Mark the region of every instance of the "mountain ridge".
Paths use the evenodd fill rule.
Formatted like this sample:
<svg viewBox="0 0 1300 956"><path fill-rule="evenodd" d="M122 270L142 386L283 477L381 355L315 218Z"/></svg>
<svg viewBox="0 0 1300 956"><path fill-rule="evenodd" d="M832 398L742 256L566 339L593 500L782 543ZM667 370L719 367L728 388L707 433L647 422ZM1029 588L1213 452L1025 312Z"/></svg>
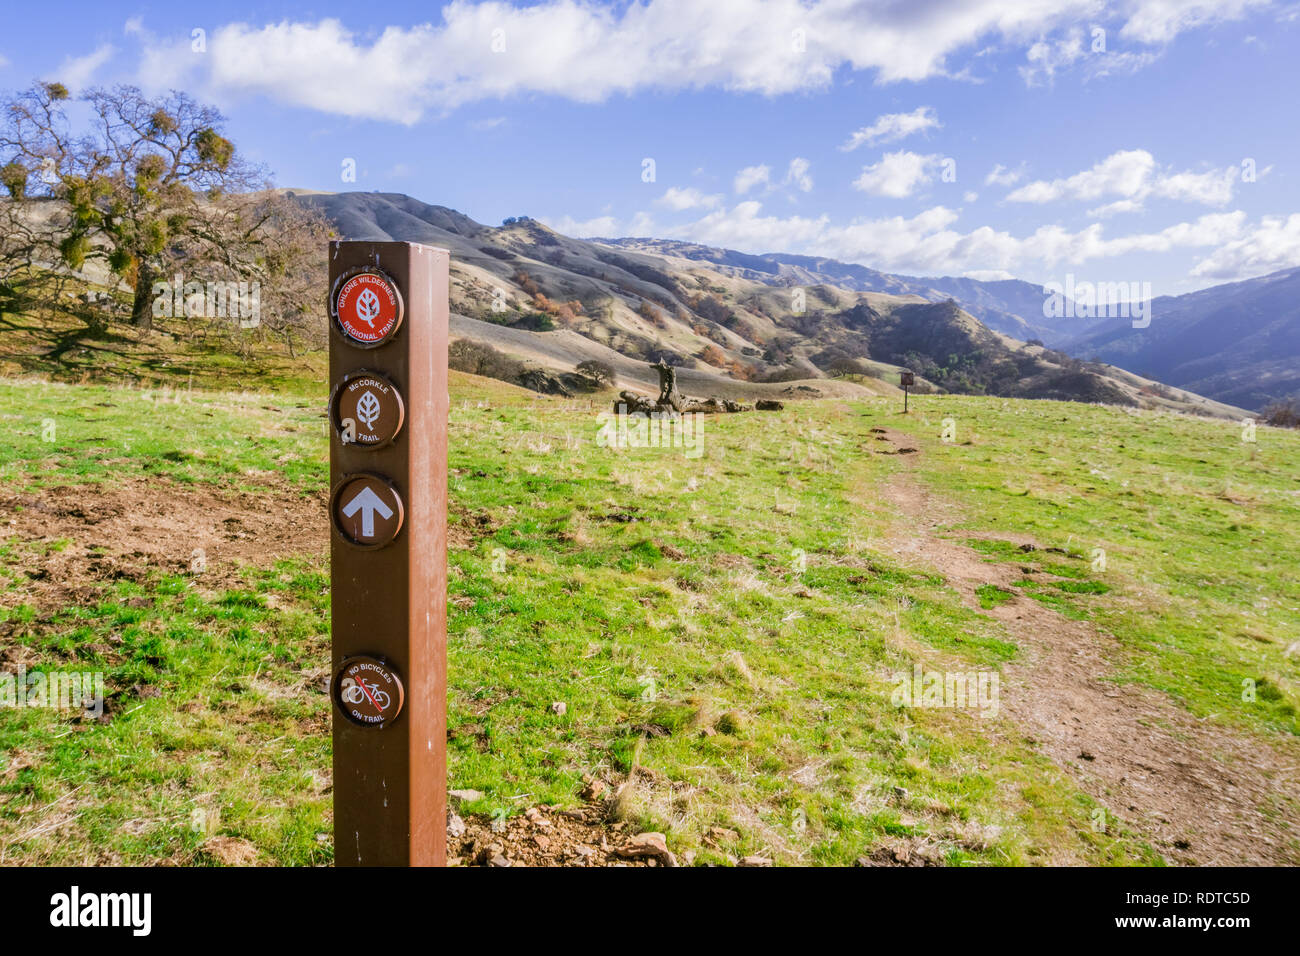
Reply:
<svg viewBox="0 0 1300 956"><path fill-rule="evenodd" d="M532 359L555 370L571 371L552 347L537 340L492 331L495 326L546 338L557 330L572 332L635 362L670 361L719 394L805 381L807 395L835 391L843 384L879 379L894 383L905 366L941 390L1019 397L1064 399L1172 409L1235 418L1242 410L1096 363L1086 363L988 326L943 291L863 267L813 257L753 256L668 240L594 241L567 237L528 217L510 218L498 227L484 225L459 212L396 193L319 193L285 190L325 214L344 238L417 241L445 246L452 252L452 310L478 323L463 326L469 336L518 353L523 341L538 341ZM643 376L622 375L629 387L645 389ZM844 284L883 284L888 291L848 288ZM1024 300L1029 283L1008 287ZM997 310L990 300L972 307ZM810 265L836 274L812 273Z"/></svg>

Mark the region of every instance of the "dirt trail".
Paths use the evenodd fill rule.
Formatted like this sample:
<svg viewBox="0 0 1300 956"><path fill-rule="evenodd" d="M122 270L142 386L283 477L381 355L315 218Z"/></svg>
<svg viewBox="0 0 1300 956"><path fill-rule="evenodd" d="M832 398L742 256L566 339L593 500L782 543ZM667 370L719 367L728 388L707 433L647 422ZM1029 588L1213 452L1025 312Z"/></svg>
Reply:
<svg viewBox="0 0 1300 956"><path fill-rule="evenodd" d="M908 525L897 529L889 547L905 561L928 566L941 573L968 606L979 609L975 588L992 583L1017 595L1012 602L984 612L1002 621L1022 651L1022 660L1003 667L1001 710L1087 793L1147 839L1169 863L1209 865L1300 864L1296 830L1276 814L1275 794L1295 794L1300 787L1300 765L1295 752L1194 717L1158 691L1134 685L1117 685L1106 680L1126 653L1117 640L1089 623L1070 620L1038 602L1020 595L1012 583L1022 577L1018 566L985 561L980 554L938 531L961 517L956 507L926 490L914 473L919 453L902 456L903 468L882 491ZM883 434L896 448L912 446L912 438L887 429ZM1002 534L999 539L1016 541L1016 535Z"/></svg>

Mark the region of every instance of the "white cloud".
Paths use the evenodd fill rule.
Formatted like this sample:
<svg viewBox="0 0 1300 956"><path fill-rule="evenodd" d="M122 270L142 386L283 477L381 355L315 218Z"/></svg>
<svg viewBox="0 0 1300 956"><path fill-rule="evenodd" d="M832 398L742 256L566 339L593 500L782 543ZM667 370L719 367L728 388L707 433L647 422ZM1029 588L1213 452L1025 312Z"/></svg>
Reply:
<svg viewBox="0 0 1300 956"><path fill-rule="evenodd" d="M994 168L989 172L984 181L984 185L997 185L1007 187L1013 185L1021 179L1024 173L1024 164L1016 169L1010 169L1000 164L996 164Z"/></svg>
<svg viewBox="0 0 1300 956"><path fill-rule="evenodd" d="M770 184L770 168L766 165L757 165L744 168L736 174L733 185L734 191L738 194L743 195L756 186L766 186Z"/></svg>
<svg viewBox="0 0 1300 956"><path fill-rule="evenodd" d="M1105 195L1136 196L1155 167L1155 159L1146 150L1129 150L1115 153L1086 170L1068 178L1049 181L1040 180L1026 184L1008 195L1007 199L1014 202L1045 203L1065 198L1096 199Z"/></svg>
<svg viewBox="0 0 1300 956"><path fill-rule="evenodd" d="M632 235L679 239L756 253L785 252L824 256L886 270L922 274L979 274L1001 278L1096 260L1118 260L1137 253L1165 253L1180 249L1215 249L1199 267L1197 275L1253 274L1300 263L1300 213L1285 221L1267 219L1250 231L1244 212L1213 213L1157 231L1109 236L1098 222L1074 232L1052 224L1019 236L983 225L964 232L957 229L958 212L938 205L908 217L856 218L845 224L834 224L829 216L767 215L759 201L746 199L729 208L718 207L691 222L659 223L642 212L625 225L607 216L586 222L547 220L548 225L570 235Z"/></svg>
<svg viewBox="0 0 1300 956"><path fill-rule="evenodd" d="M1252 9L1258 9L1270 5L1270 0L1144 0L1135 4L1120 33L1123 38L1147 44L1167 44L1181 32L1223 20L1238 19Z"/></svg>
<svg viewBox="0 0 1300 956"><path fill-rule="evenodd" d="M1231 166L1221 170L1212 170L1202 173L1183 172L1166 176L1151 184L1153 194L1165 198L1221 207L1231 201L1235 184L1240 173L1239 167Z"/></svg>
<svg viewBox="0 0 1300 956"><path fill-rule="evenodd" d="M1138 253L1161 254L1183 249L1211 250L1190 273L1197 279L1235 279L1300 266L1300 213L1284 218L1265 217L1252 227L1244 212L1212 213L1153 232L1140 232L1108 236L1099 222L1073 232L1052 224L1019 236L983 225L963 232L956 227L960 214L943 206L932 207L909 217L855 218L846 223L834 224L829 216L767 215L758 200L743 200L730 208L716 207L693 221L664 224L643 211L624 223L608 215L583 222L565 218L542 220L561 233L579 236L651 236L684 240L756 253L779 252L824 256L889 271L926 275L960 275L987 280L1011 278L1111 259L1110 271L1127 268L1124 258Z"/></svg>
<svg viewBox="0 0 1300 956"><path fill-rule="evenodd" d="M973 203L978 200L978 193L971 191L966 191L963 196L963 202L968 203Z"/></svg>
<svg viewBox="0 0 1300 956"><path fill-rule="evenodd" d="M617 218L607 215L585 220L578 220L568 216L553 218L541 216L536 218L555 231L571 237L597 237L614 238L632 234L623 229Z"/></svg>
<svg viewBox="0 0 1300 956"><path fill-rule="evenodd" d="M1113 50L1106 47L1107 39L1102 27L1092 27L1086 35L1082 29L1076 26L1071 28L1063 35L1055 39L1041 38L1026 50L1026 64L1018 69L1027 86L1052 85L1057 73L1079 67L1085 80L1107 76L1132 74L1154 62L1161 53L1161 49L1133 50ZM1099 35L1094 30L1103 30Z"/></svg>
<svg viewBox="0 0 1300 956"><path fill-rule="evenodd" d="M759 187L765 192L769 192L778 185L772 178L772 170L767 164L746 167L737 172L733 181L733 190L738 195L744 195ZM785 175L779 184L804 192L811 192L814 183L810 173L811 161L802 157L795 157L790 161Z"/></svg>
<svg viewBox="0 0 1300 956"><path fill-rule="evenodd" d="M803 192L809 192L813 187L813 181L809 173L811 164L809 160L797 156L790 162L784 182Z"/></svg>
<svg viewBox="0 0 1300 956"><path fill-rule="evenodd" d="M202 91L209 98L252 94L329 113L412 123L429 111L444 111L482 100L540 93L590 103L649 89L676 90L712 88L772 95L830 87L837 71L870 72L879 84L959 74L947 61L963 49L975 56L990 44L1025 43L1106 12L1101 0L932 0L926 3L848 3L843 0L728 0L706 4L687 0L656 0L608 6L574 0L543 0L534 4L452 0L437 23L385 27L375 35L351 31L337 19L263 24L231 23L209 29L206 54L191 54L188 35L168 41L141 42L139 81L151 88L174 86ZM1256 0L1130 0L1124 34L1141 42L1169 42L1179 31L1242 11ZM792 40L797 30L806 38L801 50Z"/></svg>
<svg viewBox="0 0 1300 956"><path fill-rule="evenodd" d="M1018 69L1027 86L1050 85L1058 72L1078 68L1086 79L1135 73L1158 59L1165 47L1182 32L1226 20L1239 19L1252 10L1269 6L1273 0L1127 0L1118 11L1111 11L1102 3L1095 4L1084 19L1089 23L1086 32L1078 22L1065 24L1060 32L1045 31L1026 51L1026 64ZM1116 19L1115 12L1122 21L1117 32L1109 25Z"/></svg>
<svg viewBox="0 0 1300 956"><path fill-rule="evenodd" d="M674 187L669 188L656 202L677 211L695 208L712 208L720 204L722 200L722 195L707 195L693 187Z"/></svg>
<svg viewBox="0 0 1300 956"><path fill-rule="evenodd" d="M1161 170L1150 152L1141 149L1115 152L1086 170L1064 179L1033 181L1007 195L1009 201L1041 204L1066 199L1094 200L1110 196L1121 196L1121 201L1094 209L1089 213L1102 216L1141 209L1145 198L1154 197L1221 207L1231 201L1240 169L1236 166L1196 173L1186 171L1175 173Z"/></svg>
<svg viewBox="0 0 1300 956"><path fill-rule="evenodd" d="M853 183L853 187L870 194L894 198L904 198L910 196L918 186L932 179L932 170L942 163L943 158L937 154L923 155L904 150L885 154L879 163L864 167L860 176Z"/></svg>
<svg viewBox="0 0 1300 956"><path fill-rule="evenodd" d="M909 113L884 114L880 116L870 125L856 130L844 144L838 148L842 151L851 151L861 146L898 141L914 133L933 128L939 128L940 124L933 108L928 106L922 106Z"/></svg>
<svg viewBox="0 0 1300 956"><path fill-rule="evenodd" d="M1057 72L1067 69L1089 54L1085 48L1082 31L1076 27L1072 29L1063 37L1054 41L1041 39L1030 46L1026 53L1027 65L1019 68L1020 75L1027 85L1033 86L1052 82Z"/></svg>
<svg viewBox="0 0 1300 956"><path fill-rule="evenodd" d="M506 117L502 116L496 116L476 120L470 123L471 128L477 131L487 131L499 127L507 122Z"/></svg>
<svg viewBox="0 0 1300 956"><path fill-rule="evenodd" d="M0 54L0 70L8 66L10 61L2 54Z"/></svg>
<svg viewBox="0 0 1300 956"><path fill-rule="evenodd" d="M115 48L110 44L103 44L90 53L80 57L65 57L56 71L48 75L46 79L63 83L70 90L75 93L89 85L93 76L114 54Z"/></svg>
<svg viewBox="0 0 1300 956"><path fill-rule="evenodd" d="M1108 218L1113 215L1129 212L1140 211L1143 207L1141 202L1136 200L1119 200L1102 206L1087 210L1086 215L1093 218Z"/></svg>
<svg viewBox="0 0 1300 956"><path fill-rule="evenodd" d="M1258 226L1240 236L1229 241L1200 261L1191 271L1191 276L1212 279L1238 279L1261 275L1293 267L1300 266L1300 212L1286 217L1264 217Z"/></svg>

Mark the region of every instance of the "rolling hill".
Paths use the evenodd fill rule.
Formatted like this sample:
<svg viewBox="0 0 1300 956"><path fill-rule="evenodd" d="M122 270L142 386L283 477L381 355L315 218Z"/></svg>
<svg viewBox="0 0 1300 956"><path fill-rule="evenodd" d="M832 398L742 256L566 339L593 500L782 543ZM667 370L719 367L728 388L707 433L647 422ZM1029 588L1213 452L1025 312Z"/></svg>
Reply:
<svg viewBox="0 0 1300 956"><path fill-rule="evenodd" d="M1062 345L1073 354L1090 356L1222 401L1254 410L1278 400L1300 398L1300 269L1290 269L1253 279L1222 285L1180 296L1155 298L1151 305L1152 322L1148 328L1135 330L1127 320L1107 320Z"/></svg>
<svg viewBox="0 0 1300 956"><path fill-rule="evenodd" d="M553 371L570 371L577 362L596 357L614 366L620 387L652 392L655 386L645 364L662 358L679 367L682 386L694 394L750 399L768 394L794 397L891 391L900 367L912 368L927 385L942 391L1165 408L1236 418L1242 411L1096 363L1085 363L1015 336L1040 337L1044 330L1007 311L1032 302L1032 285L951 280L987 322L928 281L892 276L858 266L794 256L757 256L657 240L583 240L565 236L528 217L506 220L501 227L488 227L456 211L397 194L296 192L295 198L324 212L344 238L416 241L448 247L453 254L452 302L457 332Z"/></svg>
<svg viewBox="0 0 1300 956"><path fill-rule="evenodd" d="M829 284L856 291L916 296L935 303L951 298L991 329L1020 340L1036 339L1054 347L1079 333L1078 320L1051 319L1043 315L1044 296L1040 285L1014 279L988 281L961 277L915 277L881 272L861 265L820 257L775 253L756 255L673 240L619 238L595 240L627 249L635 249L686 259L711 262L719 269L736 272L754 280L783 285L806 285Z"/></svg>

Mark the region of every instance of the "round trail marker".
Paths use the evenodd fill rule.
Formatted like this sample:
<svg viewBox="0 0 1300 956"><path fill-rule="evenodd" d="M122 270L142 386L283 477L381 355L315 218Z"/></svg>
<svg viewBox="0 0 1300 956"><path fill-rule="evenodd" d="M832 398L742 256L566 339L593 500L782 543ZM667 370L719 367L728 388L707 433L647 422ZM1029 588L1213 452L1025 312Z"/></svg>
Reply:
<svg viewBox="0 0 1300 956"><path fill-rule="evenodd" d="M366 370L347 373L335 390L330 403L332 422L342 442L366 449L380 449L391 443L401 429L405 419L405 404L400 393L386 376Z"/></svg>
<svg viewBox="0 0 1300 956"><path fill-rule="evenodd" d="M334 677L332 684L332 697L340 712L352 723L372 729L381 729L391 723L400 714L404 701L404 687L398 674L382 660L367 656L356 656L344 660Z"/></svg>
<svg viewBox="0 0 1300 956"><path fill-rule="evenodd" d="M372 267L365 267L343 274L337 282L331 300L331 311L335 326L351 343L363 348L371 348L381 345L390 339L401 325L404 312L404 303L396 285L386 274Z"/></svg>
<svg viewBox="0 0 1300 956"><path fill-rule="evenodd" d="M362 474L347 477L336 487L331 497L330 510L335 527L347 542L362 548L380 548L392 542L401 530L404 518L404 507L400 496L386 479L376 475Z"/></svg>

